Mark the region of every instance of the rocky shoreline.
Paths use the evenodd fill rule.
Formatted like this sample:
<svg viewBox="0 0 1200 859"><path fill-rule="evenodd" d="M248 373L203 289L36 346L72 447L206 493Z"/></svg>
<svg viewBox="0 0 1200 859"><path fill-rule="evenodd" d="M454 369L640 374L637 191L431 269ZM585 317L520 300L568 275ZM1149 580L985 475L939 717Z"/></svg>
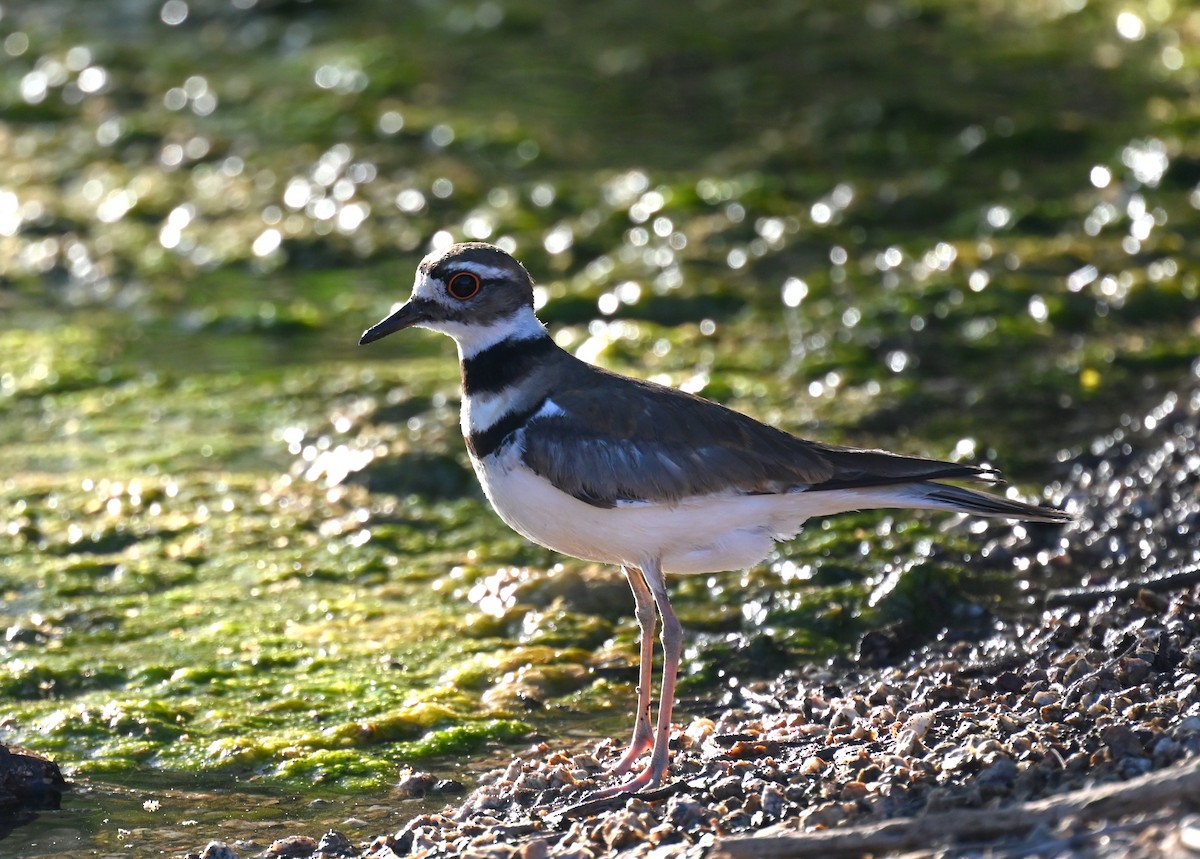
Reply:
<svg viewBox="0 0 1200 859"><path fill-rule="evenodd" d="M1016 529L992 541L984 554L1026 570L1049 566L1067 570L1080 587L1039 593L1043 609L1034 621L990 619L988 632L934 642L899 662L870 668L844 660L742 688L722 713L681 726L669 784L636 796L588 801L598 773L620 750L609 743L572 757L538 746L491 775L456 807L415 817L398 830L357 845L338 833L293 836L268 844L212 842L189 859L228 859L239 856L383 859L440 856L582 859L614 855L635 857L852 855L902 850L914 855L995 853L1036 856L1181 856L1200 849L1200 500L1199 363L1186 392L1169 397L1147 417L1123 427L1075 462L1068 480L1054 492L1080 514L1062 538L1037 543ZM414 786L434 778L416 775Z"/></svg>
<svg viewBox="0 0 1200 859"><path fill-rule="evenodd" d="M718 710L679 727L669 783L637 795L590 801L601 771L621 750L608 740L587 753L568 755L541 744L489 775L464 800L437 813L417 815L393 832L355 843L339 832L209 843L187 859L465 857L740 857L879 854L1151 857L1200 854L1200 398L1200 361L1184 393L1170 396L1146 417L1122 426L1073 463L1069 477L1051 493L1079 515L1065 531L995 528L977 562L1011 567L1022 575L1033 605L1018 618L978 617L970 629L951 629L907 655L887 631L865 636L856 659L841 659L732 689ZM41 808L65 786L55 766L42 758L1 749L6 795ZM439 792L437 775L413 772L405 780L410 793ZM1052 589L1038 571L1052 569L1067 589Z"/></svg>
<svg viewBox="0 0 1200 859"><path fill-rule="evenodd" d="M746 833L830 833L853 827L858 838L875 834L863 828L898 818L931 818L959 809L991 812L1166 772L1184 773L1168 803L1159 792L1150 806L1142 782L1098 820L1055 816L1052 804L1028 812L1028 825L980 842L971 831L934 831L942 845L965 851L986 846L1044 855L1157 856L1194 839L1200 828L1184 803L1200 786L1200 590L1194 586L1162 593L1148 589L1119 610L1099 602L1089 610L1057 609L1035 630L1011 628L978 644L959 646L942 658L918 658L903 666L862 672L816 669L747 691L744 706L717 719L696 719L681 732L671 783L642 797L586 801L597 771L617 750L568 757L538 748L486 782L455 809L415 818L398 831L357 847L333 832L320 839L299 835L267 845L214 843L196 855L211 859L233 856L519 856L764 855L765 843L747 844ZM803 838L776 855L803 855ZM835 848L818 840L819 853L831 854Z"/></svg>
<svg viewBox="0 0 1200 859"><path fill-rule="evenodd" d="M1200 788L1200 590L1194 586L1162 594L1148 589L1126 605L1050 611L1039 629L1010 628L980 643L958 646L939 659L928 653L902 666L866 671L817 668L745 691L746 704L715 719L696 719L681 731L670 784L638 796L588 802L597 771L620 750L605 746L590 754L567 757L539 748L492 777L454 809L415 818L398 831L357 847L333 832L322 838L298 836L267 845L213 844L195 855L208 859L235 855L372 857L419 856L536 857L766 855L767 842L748 842L747 835L800 836L777 855L806 855L804 833L830 834L844 828L863 839L881 822L924 816L925 848L1000 849L1039 855L1158 856L1200 835L1200 824L1185 804ZM1098 819L1054 815L1052 803L1026 813L1027 823L1004 834L930 828L928 820L958 810L1028 809L1033 803L1165 772L1183 773L1173 792L1148 794L1142 782ZM808 845L808 854L831 855L836 849L820 838ZM862 852L863 841L840 852Z"/></svg>

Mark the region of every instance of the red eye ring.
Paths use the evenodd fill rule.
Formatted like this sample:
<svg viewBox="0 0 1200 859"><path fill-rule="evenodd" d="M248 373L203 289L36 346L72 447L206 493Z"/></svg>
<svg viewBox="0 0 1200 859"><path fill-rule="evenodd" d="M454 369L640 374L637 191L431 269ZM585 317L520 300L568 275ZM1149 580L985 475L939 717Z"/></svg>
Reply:
<svg viewBox="0 0 1200 859"><path fill-rule="evenodd" d="M447 291L453 297L459 300L468 300L477 294L481 287L481 280L479 276L470 272L459 272L452 276L447 284Z"/></svg>

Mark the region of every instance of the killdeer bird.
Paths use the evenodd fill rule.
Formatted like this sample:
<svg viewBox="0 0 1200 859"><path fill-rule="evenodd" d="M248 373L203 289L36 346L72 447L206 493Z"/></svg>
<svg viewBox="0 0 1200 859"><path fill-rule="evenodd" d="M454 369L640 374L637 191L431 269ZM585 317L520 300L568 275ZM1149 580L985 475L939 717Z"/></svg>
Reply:
<svg viewBox="0 0 1200 859"><path fill-rule="evenodd" d="M665 576L744 569L766 559L776 542L792 539L809 517L874 508L928 509L1054 523L1070 521L1066 514L939 482L947 479L993 481L999 476L990 468L806 441L700 397L591 366L558 346L534 314L533 280L522 265L503 250L483 243L462 243L427 256L418 267L411 299L360 337L363 345L409 327L422 327L450 335L457 344L461 367L461 426L473 468L491 505L505 523L535 543L577 558L620 566L632 590L640 633L640 663L636 719L631 743L607 775L628 778L598 793L610 796L658 785L667 771L672 708L683 632L669 601ZM657 724L651 729L652 656L656 609L660 619L664 661ZM650 762L633 777L627 776L645 751L651 750Z"/></svg>

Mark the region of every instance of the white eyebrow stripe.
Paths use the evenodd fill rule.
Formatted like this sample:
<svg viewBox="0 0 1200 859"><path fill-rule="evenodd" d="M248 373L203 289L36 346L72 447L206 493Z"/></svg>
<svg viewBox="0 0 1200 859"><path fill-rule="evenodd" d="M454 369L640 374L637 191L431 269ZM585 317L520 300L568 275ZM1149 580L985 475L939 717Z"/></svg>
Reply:
<svg viewBox="0 0 1200 859"><path fill-rule="evenodd" d="M457 269L468 271L478 276L483 280L511 279L514 275L509 269L490 266L473 262L463 262L454 264Z"/></svg>

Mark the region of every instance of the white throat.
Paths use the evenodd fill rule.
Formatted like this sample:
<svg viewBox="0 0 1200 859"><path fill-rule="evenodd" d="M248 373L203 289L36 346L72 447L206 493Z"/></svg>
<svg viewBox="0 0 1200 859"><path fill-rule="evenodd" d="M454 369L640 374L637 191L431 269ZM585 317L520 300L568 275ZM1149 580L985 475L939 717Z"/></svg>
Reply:
<svg viewBox="0 0 1200 859"><path fill-rule="evenodd" d="M532 308L523 307L514 313L486 325L473 324L468 322L450 321L441 322L429 327L451 336L456 342L461 360L469 359L489 348L505 340L524 340L548 336L545 328L534 314Z"/></svg>

